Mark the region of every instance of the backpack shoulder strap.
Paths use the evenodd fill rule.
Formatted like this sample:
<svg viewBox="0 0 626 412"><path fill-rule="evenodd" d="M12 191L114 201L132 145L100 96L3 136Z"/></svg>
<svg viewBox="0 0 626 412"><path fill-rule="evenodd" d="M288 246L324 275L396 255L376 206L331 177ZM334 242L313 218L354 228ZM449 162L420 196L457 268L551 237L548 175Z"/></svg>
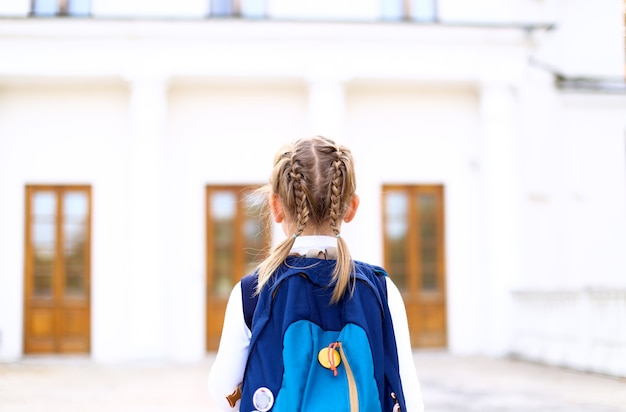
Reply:
<svg viewBox="0 0 626 412"><path fill-rule="evenodd" d="M258 276L257 272L244 276L241 280L242 304L245 323L250 330L252 330L252 320L258 301L259 295L255 293L258 282ZM378 266L363 264L363 262L357 262L360 264L367 267L378 276L382 278L380 285L384 293L384 298L386 301L387 297L386 278L388 275L384 269ZM283 275L275 285L276 287L286 276ZM291 275L294 273L289 273L286 275Z"/></svg>
<svg viewBox="0 0 626 412"><path fill-rule="evenodd" d="M258 281L257 273L255 272L242 278L240 283L241 287L242 303L244 318L246 324L250 331L252 329L252 320L259 296L255 293Z"/></svg>

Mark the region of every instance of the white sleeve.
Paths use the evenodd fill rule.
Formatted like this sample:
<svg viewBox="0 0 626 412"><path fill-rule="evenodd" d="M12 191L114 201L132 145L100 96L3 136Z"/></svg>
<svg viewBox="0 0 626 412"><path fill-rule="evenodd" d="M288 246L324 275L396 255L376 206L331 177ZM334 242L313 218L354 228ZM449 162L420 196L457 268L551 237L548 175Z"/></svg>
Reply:
<svg viewBox="0 0 626 412"><path fill-rule="evenodd" d="M400 375L402 382L407 411L414 412L424 412L424 407L423 400L412 351L406 311L402 296L396 285L387 277L387 282L388 304L392 319L398 352Z"/></svg>
<svg viewBox="0 0 626 412"><path fill-rule="evenodd" d="M227 401L226 396L231 394L242 381L248 356L251 333L246 324L243 315L241 286L238 282L231 292L226 308L222 333L218 350L215 360L210 370L208 383L210 395L221 410L231 412L239 410L239 401L232 409Z"/></svg>

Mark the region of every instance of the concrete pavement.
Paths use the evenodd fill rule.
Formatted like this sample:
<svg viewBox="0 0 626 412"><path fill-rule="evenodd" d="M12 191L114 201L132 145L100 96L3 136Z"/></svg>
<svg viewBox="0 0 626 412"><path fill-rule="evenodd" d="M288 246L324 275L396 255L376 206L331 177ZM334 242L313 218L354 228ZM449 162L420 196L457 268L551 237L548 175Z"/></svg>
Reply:
<svg viewBox="0 0 626 412"><path fill-rule="evenodd" d="M216 410L207 394L206 381L212 358L210 354L205 360L192 364L176 364L160 362L139 362L120 365L101 365L86 358L74 357L30 357L16 363L0 363L0 412L44 411L49 412L101 411L158 412L174 411L197 412L211 412ZM417 351L415 355L427 412L479 411L484 412L626 412L626 381L607 377L587 374L564 369L510 360L479 357L454 356L445 352Z"/></svg>

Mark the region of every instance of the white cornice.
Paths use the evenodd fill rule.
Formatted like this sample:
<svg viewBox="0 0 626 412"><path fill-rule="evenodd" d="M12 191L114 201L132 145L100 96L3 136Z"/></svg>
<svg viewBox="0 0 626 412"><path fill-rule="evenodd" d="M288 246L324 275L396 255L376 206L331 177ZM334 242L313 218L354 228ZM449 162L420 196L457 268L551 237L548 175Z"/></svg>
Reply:
<svg viewBox="0 0 626 412"><path fill-rule="evenodd" d="M320 73L335 76L342 81L353 79L400 79L418 81L469 82L479 81L488 73L512 81L518 78L525 65L530 38L528 33L518 28L508 27L495 28L404 24L284 22L237 20L146 21L142 20L4 19L0 24L0 78L33 77L126 77L130 74L146 73L169 77L209 77L310 79Z"/></svg>

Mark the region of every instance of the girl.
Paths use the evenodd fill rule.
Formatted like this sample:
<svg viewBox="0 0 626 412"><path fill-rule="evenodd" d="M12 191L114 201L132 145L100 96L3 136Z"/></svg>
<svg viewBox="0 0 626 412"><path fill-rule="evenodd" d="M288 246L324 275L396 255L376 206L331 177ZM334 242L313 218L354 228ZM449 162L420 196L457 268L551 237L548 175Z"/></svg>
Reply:
<svg viewBox="0 0 626 412"><path fill-rule="evenodd" d="M356 272L371 272L372 266L352 260L346 243L341 234L341 224L351 222L360 203L357 194L353 159L349 149L321 136L298 140L279 151L275 158L270 182L266 190L271 214L275 222L281 225L286 237L260 265L255 273L256 295L262 297L276 280L276 274L285 272L300 264L300 273L310 276L323 276L332 289L323 303L316 306L313 311L324 316L325 311L349 309L356 289ZM227 305L220 344L209 378L210 394L223 411L239 411L241 383L245 380L251 342L262 338L255 336L245 322L242 304L242 281L233 288ZM388 276L380 276L387 295L385 304L391 319L391 333L374 331L375 335L391 336L392 346L396 346L401 387L407 412L422 412L423 406L420 388L413 360L405 308L400 292ZM255 392L254 407L261 410L270 410L274 404L274 393L264 387ZM283 316L292 310L288 307L282 315L272 311L272 316ZM270 357L275 355L266 352L260 356ZM329 354L328 360L332 365L334 361ZM289 361L285 361L285 368L289 367ZM374 279L371 273L365 276ZM259 308L254 316L259 317ZM256 406L259 401L264 407ZM316 267L314 275L311 267Z"/></svg>

